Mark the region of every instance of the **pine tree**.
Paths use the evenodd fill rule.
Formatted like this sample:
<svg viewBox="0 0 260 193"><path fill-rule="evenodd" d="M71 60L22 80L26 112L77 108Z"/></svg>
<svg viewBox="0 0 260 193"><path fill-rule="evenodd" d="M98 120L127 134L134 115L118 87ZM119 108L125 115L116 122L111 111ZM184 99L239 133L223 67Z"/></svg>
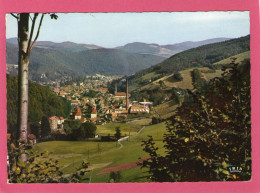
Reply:
<svg viewBox="0 0 260 193"><path fill-rule="evenodd" d="M50 124L47 117L45 116L43 116L41 120L41 137L47 137L50 133L51 131Z"/></svg>

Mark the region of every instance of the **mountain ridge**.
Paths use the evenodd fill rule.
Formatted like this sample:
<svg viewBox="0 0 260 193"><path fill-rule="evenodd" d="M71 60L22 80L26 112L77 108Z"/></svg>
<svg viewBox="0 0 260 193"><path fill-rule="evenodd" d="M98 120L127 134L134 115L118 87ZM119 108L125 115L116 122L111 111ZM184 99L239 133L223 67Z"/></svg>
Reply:
<svg viewBox="0 0 260 193"><path fill-rule="evenodd" d="M78 52L86 50L99 49L117 49L125 51L130 53L145 54L151 54L167 58L173 55L183 51L203 45L230 40L231 38L219 37L221 38L213 38L200 41L187 41L179 43L170 44L162 45L156 43L152 43L136 42L128 43L122 46L118 46L113 48L107 48L97 45L93 44L77 43L69 41L62 42L58 43L51 41L37 41L35 45L35 47L52 49L66 51L74 52ZM9 43L17 45L17 38L10 38L5 41Z"/></svg>
<svg viewBox="0 0 260 193"><path fill-rule="evenodd" d="M47 79L52 80L66 75L71 76L77 76L92 75L98 73L108 75L117 75L121 74L130 75L135 73L138 71L156 64L164 60L165 58L148 54L146 55L128 53L121 50L113 49L105 49L107 48L85 50L76 52L71 52L62 50L48 49L43 48L35 47L32 51L30 59L30 79L37 81L40 81L42 75L47 76ZM7 64L17 64L18 60L17 54L19 49L14 44L6 43L6 58Z"/></svg>

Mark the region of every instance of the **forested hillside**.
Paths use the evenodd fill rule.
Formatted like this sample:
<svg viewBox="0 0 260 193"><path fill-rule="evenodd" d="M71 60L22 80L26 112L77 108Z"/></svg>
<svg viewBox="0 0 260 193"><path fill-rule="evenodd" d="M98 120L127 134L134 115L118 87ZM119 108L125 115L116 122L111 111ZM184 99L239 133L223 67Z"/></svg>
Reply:
<svg viewBox="0 0 260 193"><path fill-rule="evenodd" d="M223 42L211 44L188 50L175 55L166 60L161 63L140 72L135 76L140 76L150 72L155 72L158 74L167 73L167 74L179 71L185 69L193 67L199 67L210 66L214 63L234 55L250 50L250 43L249 45L250 35L243 37Z"/></svg>
<svg viewBox="0 0 260 193"><path fill-rule="evenodd" d="M59 97L47 87L41 86L34 82L30 82L29 85L29 123L39 122L43 116L47 116L47 117L55 115L59 116L68 117L70 110L70 104L65 100ZM9 131L13 131L16 127L17 122L18 100L18 82L17 77L7 75L7 125Z"/></svg>
<svg viewBox="0 0 260 193"><path fill-rule="evenodd" d="M131 90L139 89L143 86L153 81L161 78L167 75L173 74L185 69L191 68L202 67L208 67L212 69L217 68L217 66L213 64L219 61L250 50L250 35L244 37L230 40L223 42L211 44L188 50L175 55L164 61L147 69L141 71L137 73L133 76L129 77L129 84Z"/></svg>
<svg viewBox="0 0 260 193"><path fill-rule="evenodd" d="M35 80L40 80L42 74L45 74L47 80L54 80L60 77L63 77L67 75L72 76L77 76L92 75L98 73L106 75L122 75L120 74L130 75L156 64L161 62L166 58L149 54L137 54L125 52L121 50L115 49L97 49L87 50L76 52L62 50L41 48L35 47L32 51L30 62L30 79ZM17 55L18 50L16 45L14 44L7 43L6 48L7 56L6 58L7 64L17 64L18 60Z"/></svg>

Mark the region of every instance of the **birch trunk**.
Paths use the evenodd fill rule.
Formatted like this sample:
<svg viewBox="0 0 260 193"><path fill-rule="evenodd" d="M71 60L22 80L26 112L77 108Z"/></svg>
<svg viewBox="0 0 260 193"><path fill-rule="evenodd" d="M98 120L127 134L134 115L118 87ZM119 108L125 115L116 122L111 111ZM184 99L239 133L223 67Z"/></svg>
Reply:
<svg viewBox="0 0 260 193"><path fill-rule="evenodd" d="M28 43L29 31L29 13L21 13L20 16L18 23L18 38L19 50L18 71L18 101L19 105L18 118L19 132L20 140L26 143L27 142L28 124L28 99L29 101L28 95L29 87L28 83L29 63L29 55L27 52Z"/></svg>

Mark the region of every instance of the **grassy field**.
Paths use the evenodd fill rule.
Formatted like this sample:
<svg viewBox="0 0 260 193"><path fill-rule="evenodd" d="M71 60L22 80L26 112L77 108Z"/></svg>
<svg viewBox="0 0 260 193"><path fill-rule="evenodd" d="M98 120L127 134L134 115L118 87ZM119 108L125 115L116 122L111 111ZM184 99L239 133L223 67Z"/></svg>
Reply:
<svg viewBox="0 0 260 193"><path fill-rule="evenodd" d="M228 64L232 61L232 58L236 58L236 62L240 63L245 59L249 59L250 57L250 51L246 51L248 52L244 52L233 56L225 59L218 62L214 63L214 65L225 64L223 65Z"/></svg>
<svg viewBox="0 0 260 193"><path fill-rule="evenodd" d="M135 81L131 82L131 84L129 84L129 91L135 90L135 89L139 87L138 84L138 82L141 82L146 80L147 81L148 81L152 78L158 76L155 72L150 72L152 73L148 73L143 76L138 77Z"/></svg>
<svg viewBox="0 0 260 193"><path fill-rule="evenodd" d="M161 84L158 82L163 81L167 88L168 87L174 88L173 87L177 88L186 89L192 89L193 87L192 82L191 71L195 69L196 68L191 68L189 69L188 69L180 71L180 73L183 78L183 80L182 81L174 82L168 80L169 77L173 74L165 76L144 86L140 88L141 90L146 89L152 89L159 86ZM198 68L202 73L203 74L205 79L208 80L209 80L215 77L219 77L221 74L221 70L215 70L217 71L212 73L206 72L210 69L207 67L200 67L202 68Z"/></svg>
<svg viewBox="0 0 260 193"><path fill-rule="evenodd" d="M154 117L157 117L159 113L160 118L166 119L167 118L171 117L174 113L174 112L178 106L179 105L177 105L171 100L167 102L154 107L153 106L152 112L151 112Z"/></svg>
<svg viewBox="0 0 260 193"><path fill-rule="evenodd" d="M56 141L39 143L34 146L34 150L38 150L40 152L46 151L53 152L50 157L58 160L64 174L69 174L75 172L77 167L79 167L83 160L87 160L90 164L89 166L91 171L89 175L91 175L91 182L107 182L109 177L109 173L105 174L97 174L105 168L118 165L132 162L136 162L140 158L144 158L149 156L142 149L142 141L148 139L147 135L151 135L154 137L156 144L159 148L159 152L163 155L163 135L166 131L166 123L161 123L159 124L146 126L139 135L132 135L129 140L122 142L123 146L122 148L117 142L95 142L81 141L77 142L67 141ZM147 174L145 169L142 169L139 167L129 169L127 170L123 170L120 172L122 177L121 182L144 182L148 180L145 177ZM132 122L137 125L145 122L145 120L139 121L141 122L135 121L138 123ZM102 129L104 132L105 128Z"/></svg>
<svg viewBox="0 0 260 193"><path fill-rule="evenodd" d="M121 133L123 136L126 135L133 135L137 133L143 126L148 125L151 123L151 119L149 118L144 119L131 121L124 123L119 123L115 122L109 123L105 125L97 125L97 129L96 133L100 135L106 135L110 134L111 136L115 134L115 129L116 127L120 127Z"/></svg>

